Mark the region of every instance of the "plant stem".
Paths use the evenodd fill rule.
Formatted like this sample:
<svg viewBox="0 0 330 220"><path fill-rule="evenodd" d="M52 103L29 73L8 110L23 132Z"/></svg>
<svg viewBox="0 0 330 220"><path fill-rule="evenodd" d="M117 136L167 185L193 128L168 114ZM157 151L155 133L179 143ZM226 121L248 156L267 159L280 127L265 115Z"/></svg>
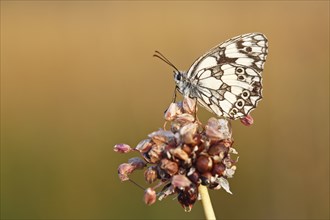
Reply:
<svg viewBox="0 0 330 220"><path fill-rule="evenodd" d="M199 188L199 192L201 196L202 200L202 203L206 220L216 220L215 214L214 212L210 198L207 187L204 186L200 184Z"/></svg>

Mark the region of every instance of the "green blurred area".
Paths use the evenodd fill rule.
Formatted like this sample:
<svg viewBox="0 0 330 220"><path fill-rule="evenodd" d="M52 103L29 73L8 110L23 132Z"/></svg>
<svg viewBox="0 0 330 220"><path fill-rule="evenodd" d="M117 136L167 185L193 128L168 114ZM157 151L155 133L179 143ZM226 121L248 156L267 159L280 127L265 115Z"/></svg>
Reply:
<svg viewBox="0 0 330 220"><path fill-rule="evenodd" d="M143 191L129 183L121 183L117 176L117 166L137 154L121 155L112 152L113 145L123 142L134 146L151 132L163 126L163 113L171 101L174 85L172 70L167 65L152 57L154 50L160 50L180 69L188 69L194 60L215 45L231 37L248 32L263 32L269 39L269 53L264 72L264 98L253 113L255 124L247 128L237 121L233 122L235 146L240 155L237 172L230 182L233 196L223 191L210 191L216 214L220 219L329 219L329 1L251 2L187 2L43 1L1 1L1 219L200 219L204 217L200 202L196 204L191 213L185 213L176 200L168 198L149 207L142 202ZM198 116L205 122L213 114L201 109ZM140 172L134 175L135 180L146 186Z"/></svg>

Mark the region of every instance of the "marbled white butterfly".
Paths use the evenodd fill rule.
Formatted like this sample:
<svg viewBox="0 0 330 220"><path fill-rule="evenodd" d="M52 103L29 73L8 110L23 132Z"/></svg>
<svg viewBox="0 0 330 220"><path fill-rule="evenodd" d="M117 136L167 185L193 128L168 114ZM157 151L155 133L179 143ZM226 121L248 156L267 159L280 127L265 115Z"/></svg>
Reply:
<svg viewBox="0 0 330 220"><path fill-rule="evenodd" d="M170 61L157 51L155 56L161 59L174 68L174 77L176 85L176 89L185 96L197 99L198 103L208 110L214 113L218 116L221 116L232 119L237 119L247 116L252 110L256 108L258 102L262 97L262 78L261 74L264 68L264 64L268 53L268 42L266 37L261 33L249 33L243 35L237 36L222 43L213 48L194 62L188 71L179 71Z"/></svg>

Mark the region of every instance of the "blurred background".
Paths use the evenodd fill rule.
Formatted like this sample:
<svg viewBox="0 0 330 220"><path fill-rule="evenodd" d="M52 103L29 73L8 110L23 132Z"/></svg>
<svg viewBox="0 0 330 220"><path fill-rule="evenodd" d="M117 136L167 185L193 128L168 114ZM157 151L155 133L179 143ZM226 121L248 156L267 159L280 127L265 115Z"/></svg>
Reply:
<svg viewBox="0 0 330 220"><path fill-rule="evenodd" d="M197 202L191 213L185 213L176 200L169 198L148 207L142 201L143 191L128 182L121 183L117 176L117 165L138 154L120 155L112 151L115 143L127 143L133 147L150 133L163 125L163 113L171 101L174 85L172 69L164 63L152 57L154 50L160 50L180 69L188 69L194 60L217 44L237 35L252 32L263 32L269 39L269 53L263 74L264 98L253 113L255 124L247 128L238 121L233 122L235 147L239 152L240 158L235 176L230 181L232 196L222 190L210 192L216 214L219 219L329 219L329 1L251 2L183 2L49 1L1 1L1 219L204 219L201 203ZM213 115L205 110L199 110L199 118L204 122ZM136 181L147 187L142 177L142 171L133 175Z"/></svg>

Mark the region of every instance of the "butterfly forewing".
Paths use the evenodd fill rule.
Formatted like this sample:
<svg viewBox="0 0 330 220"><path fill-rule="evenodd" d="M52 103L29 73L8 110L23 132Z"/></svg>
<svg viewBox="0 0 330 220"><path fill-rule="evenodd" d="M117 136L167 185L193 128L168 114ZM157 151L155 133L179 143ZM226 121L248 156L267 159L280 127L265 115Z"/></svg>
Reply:
<svg viewBox="0 0 330 220"><path fill-rule="evenodd" d="M243 117L256 107L257 103L262 97L262 82L261 74L263 70L268 51L268 46L266 37L260 33L251 33L232 38L213 48L207 53L195 61L188 71L186 76L195 86L194 91L189 94L193 98L197 98L198 102L204 107L217 115L235 119Z"/></svg>

